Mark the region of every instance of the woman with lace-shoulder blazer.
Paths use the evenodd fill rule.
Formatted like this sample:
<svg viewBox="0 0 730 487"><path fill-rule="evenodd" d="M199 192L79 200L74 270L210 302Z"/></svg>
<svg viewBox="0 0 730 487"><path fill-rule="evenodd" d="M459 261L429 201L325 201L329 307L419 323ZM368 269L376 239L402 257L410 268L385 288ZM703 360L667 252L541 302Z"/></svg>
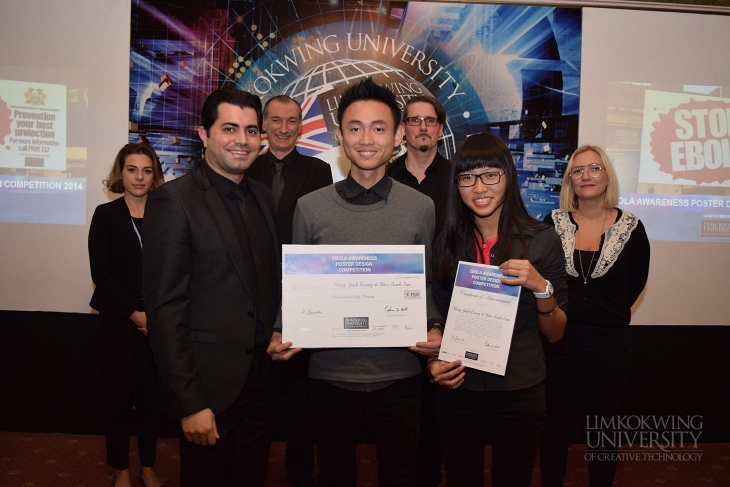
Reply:
<svg viewBox="0 0 730 487"><path fill-rule="evenodd" d="M592 427L607 423L618 413L632 365L631 334L629 328L632 307L645 287L649 270L650 246L643 224L635 215L616 207L619 197L618 181L613 165L605 152L598 146L582 145L573 154L564 175L559 207L544 219L546 223L553 225L561 240L565 255L569 294L568 319L563 339L554 344L546 344L547 373L546 377L547 421L540 450L542 487L562 486L567 461L568 447L576 422L587 429L588 441L589 478L591 487L612 485L617 464L609 455L599 455L615 448L605 439L614 433ZM592 425L577 418L596 418Z"/></svg>

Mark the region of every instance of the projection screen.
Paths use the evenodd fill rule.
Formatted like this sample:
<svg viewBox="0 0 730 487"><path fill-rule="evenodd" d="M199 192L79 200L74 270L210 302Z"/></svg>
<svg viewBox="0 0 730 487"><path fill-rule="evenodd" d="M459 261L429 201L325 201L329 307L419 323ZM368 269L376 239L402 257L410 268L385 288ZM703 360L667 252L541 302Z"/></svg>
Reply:
<svg viewBox="0 0 730 487"><path fill-rule="evenodd" d="M730 16L583 8L583 24L579 141L605 147L616 167L621 185L621 207L638 215L646 226L652 249L650 275L646 290L635 309L633 324L680 325L729 325L730 319L727 277L730 273L730 117L730 65L727 61L727 47L730 42Z"/></svg>

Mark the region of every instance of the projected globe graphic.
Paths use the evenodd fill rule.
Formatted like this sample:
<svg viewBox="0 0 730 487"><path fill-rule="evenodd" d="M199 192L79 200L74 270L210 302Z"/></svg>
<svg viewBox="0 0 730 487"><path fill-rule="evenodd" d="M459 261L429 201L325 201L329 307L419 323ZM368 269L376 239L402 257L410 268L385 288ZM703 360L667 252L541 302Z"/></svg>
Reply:
<svg viewBox="0 0 730 487"><path fill-rule="evenodd" d="M313 114L317 116L321 113L329 138L329 144L326 143L326 138L320 137L322 151L310 151L314 155L325 160L333 166L333 173L340 172L340 178L344 178L349 170L349 164L336 139L337 122L336 118L337 108L340 96L350 85L370 76L374 81L391 89L395 94L400 107L404 107L409 98L418 95L433 96L427 88L402 70L377 61L344 59L330 61L319 65L303 74L285 87L281 92L300 102L307 112L313 104ZM455 150L454 138L447 121L444 127L444 133L442 141L442 151L447 158L451 158ZM308 116L306 112L304 116L305 131L302 142L306 144L307 138L306 128Z"/></svg>

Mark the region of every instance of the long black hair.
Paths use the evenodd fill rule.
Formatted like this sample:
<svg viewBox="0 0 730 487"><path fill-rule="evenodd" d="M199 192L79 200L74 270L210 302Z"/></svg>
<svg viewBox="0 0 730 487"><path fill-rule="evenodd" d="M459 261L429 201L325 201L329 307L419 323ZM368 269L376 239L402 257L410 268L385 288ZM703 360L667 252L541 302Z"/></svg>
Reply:
<svg viewBox="0 0 730 487"><path fill-rule="evenodd" d="M500 138L488 133L478 133L467 138L457 149L452 161L444 227L436 239L434 255L436 259L434 270L436 276L442 284L446 285L452 281L460 257L458 249L466 249L476 245L476 239L485 239L474 221L474 215L471 209L464 204L459 193L456 176L465 171L484 168L495 168L504 172L503 178L507 179L505 192L498 224L498 240L495 246L496 253L496 262L490 262L496 266L511 258L515 228L520 239L526 257L529 250L522 234L527 231L546 227L530 216L525 207L520 194L517 172L510 150ZM483 262L489 262L488 256L483 256Z"/></svg>

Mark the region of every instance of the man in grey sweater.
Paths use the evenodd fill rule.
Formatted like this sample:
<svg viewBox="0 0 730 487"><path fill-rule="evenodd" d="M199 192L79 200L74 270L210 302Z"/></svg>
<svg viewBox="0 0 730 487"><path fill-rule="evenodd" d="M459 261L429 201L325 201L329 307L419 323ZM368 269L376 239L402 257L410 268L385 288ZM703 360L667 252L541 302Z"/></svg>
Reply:
<svg viewBox="0 0 730 487"><path fill-rule="evenodd" d="M319 482L321 487L355 487L357 479L355 448L364 430L378 448L379 485L383 487L416 486L416 452L419 436L421 369L416 353L431 356L438 356L443 331L442 320L431 298L430 287L431 244L434 231L434 206L430 198L386 176L386 164L401 140L400 110L391 91L368 78L343 92L338 109L338 139L351 163L351 171L346 179L300 198L294 215L293 244L376 245L424 245L426 250L427 308L427 340L407 349L388 348L338 349L314 350L311 355L309 371L315 440L318 446ZM281 341L281 317L280 313L268 351L274 360L285 360L301 350Z"/></svg>

